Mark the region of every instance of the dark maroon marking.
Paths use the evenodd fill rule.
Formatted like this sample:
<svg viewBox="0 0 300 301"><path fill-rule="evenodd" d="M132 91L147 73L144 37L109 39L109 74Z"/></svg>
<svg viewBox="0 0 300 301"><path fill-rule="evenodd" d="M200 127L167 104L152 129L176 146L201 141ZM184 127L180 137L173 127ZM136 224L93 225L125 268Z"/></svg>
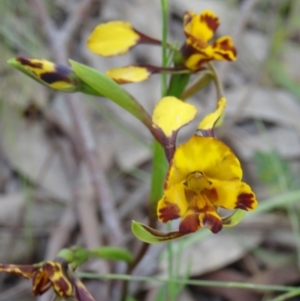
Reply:
<svg viewBox="0 0 300 301"><path fill-rule="evenodd" d="M215 51L215 53L220 55L221 56L226 60L228 61L232 61L232 58L226 53L222 53L218 51Z"/></svg>
<svg viewBox="0 0 300 301"><path fill-rule="evenodd" d="M181 222L179 226L179 232L182 234L186 234L196 232L199 228L199 221L198 214L193 214L189 215L181 221Z"/></svg>
<svg viewBox="0 0 300 301"><path fill-rule="evenodd" d="M185 43L181 48L180 52L186 61L191 55L196 54L202 54L208 58L204 58L198 61L196 65L196 69L191 71L192 72L199 72L197 71L208 69L203 65L207 62L211 60L211 58L209 57L207 57L206 53L201 51L200 50L195 48L191 45Z"/></svg>
<svg viewBox="0 0 300 301"><path fill-rule="evenodd" d="M216 217L213 215L209 214L205 214L203 221L203 225L208 228L214 233L218 233L221 230L223 226L221 220Z"/></svg>
<svg viewBox="0 0 300 301"><path fill-rule="evenodd" d="M192 55L196 53L198 53L198 51L193 47L192 46L192 45L185 43L184 43L181 48L180 51L183 57L186 59Z"/></svg>
<svg viewBox="0 0 300 301"><path fill-rule="evenodd" d="M180 217L179 212L180 214L180 210L178 206L179 205L173 204L169 204L163 208L162 207L159 211L159 219L163 221L161 222L167 222L169 221L177 218Z"/></svg>
<svg viewBox="0 0 300 301"><path fill-rule="evenodd" d="M236 48L232 45L231 46L228 39L226 39L224 40L220 43L221 42L216 42L213 44L213 48L221 48L223 50L230 51L234 53L236 56L237 52Z"/></svg>
<svg viewBox="0 0 300 301"><path fill-rule="evenodd" d="M56 283L54 284L59 287L59 292L56 288L55 290L59 296L64 297L70 297L70 296L67 292L70 287L71 285L72 287L72 283L68 282L65 278L61 277L57 279L52 283Z"/></svg>
<svg viewBox="0 0 300 301"><path fill-rule="evenodd" d="M215 48L215 53L216 53L222 56L227 60L232 60L229 56L228 54L225 54L217 50L220 49L221 49L225 51L231 51L235 56L237 55L237 51L236 48L228 43L228 40L226 40L220 43L215 42L213 45L214 50Z"/></svg>
<svg viewBox="0 0 300 301"><path fill-rule="evenodd" d="M51 286L51 283L46 272L40 268L39 268L33 277L33 293L35 296L40 295L41 295L47 291Z"/></svg>
<svg viewBox="0 0 300 301"><path fill-rule="evenodd" d="M185 197L187 201L189 204L189 208L195 210L193 211L198 211L197 203L198 202L194 201L194 199L197 195L197 193L193 191L188 189L184 189Z"/></svg>
<svg viewBox="0 0 300 301"><path fill-rule="evenodd" d="M40 62L36 62L34 63L29 60L29 59L22 57L18 57L15 59L21 63L21 64L25 66L29 66L33 68L43 69L42 68L43 64Z"/></svg>
<svg viewBox="0 0 300 301"><path fill-rule="evenodd" d="M218 200L218 194L216 189L215 188L211 188L211 189L206 188L202 190L201 193L205 195L210 202L213 203Z"/></svg>
<svg viewBox="0 0 300 301"><path fill-rule="evenodd" d="M23 265L5 264L0 264L0 272L10 273L18 275L28 279L32 278L35 268L31 265Z"/></svg>
<svg viewBox="0 0 300 301"><path fill-rule="evenodd" d="M136 46L138 43L145 44L161 45L162 43L162 41L151 37L144 34L133 28L131 29L138 34L140 36L137 43L134 45L132 47Z"/></svg>
<svg viewBox="0 0 300 301"><path fill-rule="evenodd" d="M55 72L47 72L40 74L39 78L49 84L52 84L59 81L63 81L69 83L71 82L69 78L63 74L62 74Z"/></svg>
<svg viewBox="0 0 300 301"><path fill-rule="evenodd" d="M175 145L176 143L176 139L178 131L172 131L172 133L169 137L165 135L163 131L159 128L161 132L162 141L162 145L163 145L166 157L170 165L171 166L170 162L172 161L176 149ZM168 174L169 176L169 172L168 170Z"/></svg>
<svg viewBox="0 0 300 301"><path fill-rule="evenodd" d="M253 209L252 205L253 205L255 201L254 198L254 194L250 193L241 193L243 194L239 194L238 197L236 204L235 209L242 209L248 211L249 209Z"/></svg>
<svg viewBox="0 0 300 301"><path fill-rule="evenodd" d="M214 32L216 31L219 25L219 21L218 18L211 16L207 14L203 15L200 15L200 19L201 21L206 23L210 29Z"/></svg>

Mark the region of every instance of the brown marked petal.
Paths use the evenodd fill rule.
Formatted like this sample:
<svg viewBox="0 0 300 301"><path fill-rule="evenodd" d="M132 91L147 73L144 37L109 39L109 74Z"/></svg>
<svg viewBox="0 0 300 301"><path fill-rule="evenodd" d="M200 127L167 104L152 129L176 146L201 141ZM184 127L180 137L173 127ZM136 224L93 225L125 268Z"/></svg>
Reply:
<svg viewBox="0 0 300 301"><path fill-rule="evenodd" d="M178 205L170 203L170 204L167 205L159 210L159 219L163 222L167 222L169 221L177 218L180 217L180 209L178 206Z"/></svg>
<svg viewBox="0 0 300 301"><path fill-rule="evenodd" d="M221 39L221 38L216 41L213 45L213 47L217 47L223 49L221 50L231 51L236 57L237 51L232 42L231 39L222 37L224 38Z"/></svg>
<svg viewBox="0 0 300 301"><path fill-rule="evenodd" d="M35 296L40 295L47 291L51 286L51 283L49 278L47 274L41 268L37 270L33 277L33 287L32 289L33 293Z"/></svg>
<svg viewBox="0 0 300 301"><path fill-rule="evenodd" d="M218 233L222 228L223 227L222 222L220 219L215 216L211 214L208 213L204 215L203 222L203 226L208 228L214 233Z"/></svg>
<svg viewBox="0 0 300 301"><path fill-rule="evenodd" d="M254 205L256 202L255 197L253 193L242 193L238 195L238 200L237 200L235 209L242 209L248 211L248 210L252 210L254 209Z"/></svg>
<svg viewBox="0 0 300 301"><path fill-rule="evenodd" d="M53 288L58 295L62 297L68 297L72 296L73 289L73 285L71 277L68 271L68 263L66 262L56 263L58 262L48 262L43 265L43 269L49 278L52 283L53 287Z"/></svg>
<svg viewBox="0 0 300 301"><path fill-rule="evenodd" d="M216 189L215 188L211 188L211 189L206 188L202 190L201 193L204 194L207 199L212 203L213 203L218 200L218 194Z"/></svg>
<svg viewBox="0 0 300 301"><path fill-rule="evenodd" d="M202 13L200 16L200 20L205 23L206 23L209 28L214 32L216 31L220 23L219 20L219 18L213 14L206 12L207 13Z"/></svg>
<svg viewBox="0 0 300 301"><path fill-rule="evenodd" d="M182 234L186 234L196 232L199 228L199 222L198 215L196 214L189 214L182 220L179 226L179 232Z"/></svg>
<svg viewBox="0 0 300 301"><path fill-rule="evenodd" d="M34 271L34 267L31 265L22 265L4 264L0 264L0 272L3 272L15 274L19 276L21 276L28 279L32 278Z"/></svg>

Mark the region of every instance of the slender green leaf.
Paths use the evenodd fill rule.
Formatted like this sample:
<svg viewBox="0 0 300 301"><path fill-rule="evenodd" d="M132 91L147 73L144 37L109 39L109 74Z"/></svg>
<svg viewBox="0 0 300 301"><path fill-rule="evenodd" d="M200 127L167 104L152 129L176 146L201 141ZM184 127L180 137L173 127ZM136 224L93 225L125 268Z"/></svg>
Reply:
<svg viewBox="0 0 300 301"><path fill-rule="evenodd" d="M104 74L92 68L74 61L70 60L70 64L71 64L76 75L84 82L89 86L100 94L109 99L113 101L140 120L148 126L152 124L150 116L140 104L137 100L118 84L110 78Z"/></svg>
<svg viewBox="0 0 300 301"><path fill-rule="evenodd" d="M168 167L168 166L164 150L162 146L156 141L154 141L153 159L152 168L152 173L150 197L150 213L152 217L156 217L156 210L157 204L161 197L162 197L163 191L163 184L164 180Z"/></svg>
<svg viewBox="0 0 300 301"><path fill-rule="evenodd" d="M183 236L184 235L176 231L172 232L167 232L167 233L159 231L149 227L149 226L143 224L135 221L132 221L132 223L131 228L134 235L140 240L147 243L151 244L155 244L164 242L172 240L179 238Z"/></svg>

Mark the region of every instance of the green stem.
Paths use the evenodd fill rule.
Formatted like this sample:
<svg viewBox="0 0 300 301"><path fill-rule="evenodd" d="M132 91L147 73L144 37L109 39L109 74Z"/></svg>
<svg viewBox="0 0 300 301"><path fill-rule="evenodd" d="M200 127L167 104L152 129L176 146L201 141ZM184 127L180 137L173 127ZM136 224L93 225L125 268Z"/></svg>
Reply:
<svg viewBox="0 0 300 301"><path fill-rule="evenodd" d="M300 295L300 291L299 289L295 289L297 290L290 291L279 296L271 300L274 301L284 301L296 296Z"/></svg>
<svg viewBox="0 0 300 301"><path fill-rule="evenodd" d="M152 175L151 183L150 198L150 219L156 218L156 208L158 200L160 199L163 193L163 184L164 180L167 170L168 166L167 165L167 161L165 156L165 152L162 146L156 141L154 141L153 152Z"/></svg>
<svg viewBox="0 0 300 301"><path fill-rule="evenodd" d="M168 258L168 279L173 279L174 277L174 268L173 270L174 263L173 258L174 260L173 251L173 246L172 241L169 241L167 244ZM167 299L173 301L171 300L175 300L176 297L175 292L175 283L169 282L168 283L168 294L169 294ZM168 231L171 231L171 226L169 222L168 227Z"/></svg>
<svg viewBox="0 0 300 301"><path fill-rule="evenodd" d="M207 85L214 79L214 75L211 71L207 70L203 72L190 84L190 85L186 87L184 91L180 97L180 99L184 101L185 100L196 93L202 89Z"/></svg>
<svg viewBox="0 0 300 301"><path fill-rule="evenodd" d="M217 71L213 64L210 61L208 64L209 70L213 73L214 77L213 79L216 87L218 100L223 97L224 97L224 93L222 83L219 76Z"/></svg>
<svg viewBox="0 0 300 301"><path fill-rule="evenodd" d="M166 68L168 60L167 50L168 46L167 42L168 22L168 0L161 0L162 18L162 66ZM161 78L161 92L162 96L164 96L167 90L167 75L162 73Z"/></svg>
<svg viewBox="0 0 300 301"><path fill-rule="evenodd" d="M114 280L135 281L141 281L161 283L167 283L171 282L175 284L181 284L197 286L214 287L233 288L253 290L260 291L266 291L289 292L299 292L299 288L289 286L271 285L263 285L251 283L237 282L212 281L201 280L181 279L169 279L157 278L141 276L136 276L117 274L103 274L83 273L79 272L81 273L77 273L78 276L83 278L96 279Z"/></svg>

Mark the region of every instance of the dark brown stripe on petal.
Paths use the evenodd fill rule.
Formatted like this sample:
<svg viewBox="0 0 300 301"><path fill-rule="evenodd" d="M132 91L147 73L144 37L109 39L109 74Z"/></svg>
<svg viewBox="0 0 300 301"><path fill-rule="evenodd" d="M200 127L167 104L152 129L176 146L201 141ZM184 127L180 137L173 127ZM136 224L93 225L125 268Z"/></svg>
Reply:
<svg viewBox="0 0 300 301"><path fill-rule="evenodd" d="M236 204L235 209L242 209L247 211L255 208L253 206L255 202L255 198L253 193L241 193L243 194L239 194L238 197Z"/></svg>
<svg viewBox="0 0 300 301"><path fill-rule="evenodd" d="M179 232L183 234L186 234L196 232L199 228L199 223L198 214L190 214L182 220L179 226Z"/></svg>
<svg viewBox="0 0 300 301"><path fill-rule="evenodd" d="M228 51L230 51L235 54L236 56L237 52L236 48L228 43L228 40L225 40L219 44L221 49Z"/></svg>
<svg viewBox="0 0 300 301"><path fill-rule="evenodd" d="M49 278L46 272L41 269L43 268L39 268L34 275L33 280L33 287L32 289L33 293L35 296L40 295L44 293L51 287L51 283Z"/></svg>
<svg viewBox="0 0 300 301"><path fill-rule="evenodd" d="M235 47L231 44L231 42L230 44L228 39L225 39L221 42L216 42L213 44L213 48L221 48L222 50L231 51L236 57L237 51Z"/></svg>
<svg viewBox="0 0 300 301"><path fill-rule="evenodd" d="M193 54L198 53L197 49L196 49L189 44L185 43L184 43L181 48L180 51L183 57L186 59L192 55Z"/></svg>
<svg viewBox="0 0 300 301"><path fill-rule="evenodd" d="M52 84L59 81L63 81L69 83L70 83L70 79L63 74L62 74L55 72L44 72L46 73L42 73L39 77L40 77L40 79L49 84Z"/></svg>
<svg viewBox="0 0 300 301"><path fill-rule="evenodd" d="M61 277L52 282L53 283L54 289L59 296L64 297L71 297L72 295L72 283L68 282L65 278Z"/></svg>
<svg viewBox="0 0 300 301"><path fill-rule="evenodd" d="M169 203L171 204L167 204L163 209L162 207L159 211L159 219L163 222L167 222L169 221L177 218L180 217L179 212L180 214L180 210L178 206L178 205Z"/></svg>
<svg viewBox="0 0 300 301"><path fill-rule="evenodd" d="M203 16L201 13L200 18L201 21L206 23L210 29L214 32L216 31L219 25L219 19L216 17L212 16L208 14L204 14Z"/></svg>
<svg viewBox="0 0 300 301"><path fill-rule="evenodd" d="M29 279L30 278L32 278L34 271L34 267L31 265L22 265L4 264L0 264L0 272L3 272L15 274Z"/></svg>
<svg viewBox="0 0 300 301"><path fill-rule="evenodd" d="M60 262L51 262L49 261L44 264L42 268L44 272L49 278L56 293L61 297L70 297L72 296L73 286L73 282L71 277L69 273L68 272L68 263L64 261Z"/></svg>
<svg viewBox="0 0 300 301"><path fill-rule="evenodd" d="M215 188L211 188L211 189L206 188L202 190L201 193L205 195L207 198L212 204L218 200L218 194L216 189Z"/></svg>
<svg viewBox="0 0 300 301"><path fill-rule="evenodd" d="M210 229L213 233L217 233L222 229L223 225L222 226L222 221L215 216L208 213L206 214L205 215L203 221L203 226L204 226Z"/></svg>
<svg viewBox="0 0 300 301"><path fill-rule="evenodd" d="M215 51L213 52L223 57L225 59L223 60L232 61L232 58L227 54L229 53L218 52L220 51Z"/></svg>
<svg viewBox="0 0 300 301"><path fill-rule="evenodd" d="M42 69L43 65L44 64L36 62L34 63L29 59L22 57L17 57L16 60L20 62L22 65L27 66L34 68L37 68Z"/></svg>

